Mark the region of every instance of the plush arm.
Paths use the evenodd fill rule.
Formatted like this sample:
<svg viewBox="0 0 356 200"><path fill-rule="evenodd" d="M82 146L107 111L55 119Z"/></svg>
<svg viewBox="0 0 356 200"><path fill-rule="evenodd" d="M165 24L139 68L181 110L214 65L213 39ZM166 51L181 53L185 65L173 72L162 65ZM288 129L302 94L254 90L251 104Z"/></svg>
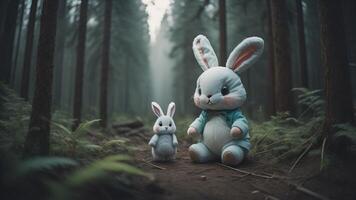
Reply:
<svg viewBox="0 0 356 200"><path fill-rule="evenodd" d="M198 133L202 134L204 129L205 123L206 125L207 118L206 113L203 111L198 118L196 118L190 126L191 127L195 128L196 129Z"/></svg>
<svg viewBox="0 0 356 200"><path fill-rule="evenodd" d="M242 138L245 137L248 132L248 124L247 119L240 113L236 113L238 114L235 114L233 121L231 133L232 135L238 138Z"/></svg>
<svg viewBox="0 0 356 200"><path fill-rule="evenodd" d="M174 147L178 146L178 142L177 138L175 134L173 134L173 146L176 146Z"/></svg>
<svg viewBox="0 0 356 200"><path fill-rule="evenodd" d="M150 146L154 147L156 144L158 140L158 135L156 134L150 139L149 144Z"/></svg>

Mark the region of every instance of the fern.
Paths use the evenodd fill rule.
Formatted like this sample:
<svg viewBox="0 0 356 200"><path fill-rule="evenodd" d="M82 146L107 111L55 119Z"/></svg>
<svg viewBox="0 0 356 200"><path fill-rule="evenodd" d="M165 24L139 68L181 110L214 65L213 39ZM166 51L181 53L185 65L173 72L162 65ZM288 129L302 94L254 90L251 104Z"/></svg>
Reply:
<svg viewBox="0 0 356 200"><path fill-rule="evenodd" d="M324 112L325 101L322 96L322 90L311 90L304 88L294 88L293 91L299 92L298 99L298 104L303 106L304 110L298 118L291 117L288 112L278 113L274 116L271 117L271 120L258 124L252 123L251 134L252 136L251 141L254 147L251 152L252 155L258 157L263 157L271 160L276 161L294 156L300 153L311 142L316 142L321 132L321 128L324 117L325 110Z"/></svg>
<svg viewBox="0 0 356 200"><path fill-rule="evenodd" d="M102 148L97 145L94 145L89 143L84 140L81 140L81 138L96 122L100 121L100 119L97 119L93 120L81 123L74 131L71 131L70 129L63 125L59 123L52 121L51 124L63 131L66 134L61 136L64 138L58 139L64 141L68 147L69 154L74 157L77 153L78 149L85 149L91 151L100 151Z"/></svg>
<svg viewBox="0 0 356 200"><path fill-rule="evenodd" d="M10 151L19 153L22 152L23 145L25 136L28 129L29 118L31 109L31 105L27 102L17 96L14 90L10 89L5 85L0 83L0 103L1 101L0 108L0 148Z"/></svg>
<svg viewBox="0 0 356 200"><path fill-rule="evenodd" d="M17 175L22 176L33 173L43 171L50 171L56 168L73 167L78 166L77 162L71 159L58 157L38 157L40 158L36 158L25 161L20 165L16 171L17 171Z"/></svg>
<svg viewBox="0 0 356 200"><path fill-rule="evenodd" d="M302 112L302 113L299 118L305 117L304 116L309 113L312 113L313 117L320 117L324 115L325 111L325 101L322 96L322 90L310 90L306 88L293 88L292 91L295 91L300 93L298 96L298 104L303 106L307 108Z"/></svg>
<svg viewBox="0 0 356 200"><path fill-rule="evenodd" d="M66 184L72 187L78 187L87 183L92 182L104 178L108 176L110 172L121 173L125 173L135 175L144 176L152 179L152 176L135 167L124 162L125 161L131 160L131 158L127 156L121 155L116 155L114 156L110 156L103 159L95 162L84 168L78 171L73 174L67 179Z"/></svg>

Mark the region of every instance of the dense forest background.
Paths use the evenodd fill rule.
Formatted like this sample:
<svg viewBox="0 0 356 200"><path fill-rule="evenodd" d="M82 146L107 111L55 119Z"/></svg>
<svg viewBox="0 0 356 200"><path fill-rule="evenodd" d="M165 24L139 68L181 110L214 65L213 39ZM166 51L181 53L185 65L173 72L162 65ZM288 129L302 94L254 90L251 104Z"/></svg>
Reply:
<svg viewBox="0 0 356 200"><path fill-rule="evenodd" d="M253 160L263 157L268 160L279 160L295 158L290 171L294 169L304 156L313 150L320 159L320 170L332 160L332 156L349 161L356 155L355 119L356 97L356 1L344 0L170 0L158 29L153 35L149 25L150 13L148 7L156 5L158 0L0 0L0 140L1 152L12 152L19 161L37 156L65 156L80 162L81 167L99 158L118 153L129 154L142 143L127 145L128 135L137 135L145 140L155 119L151 111L151 101L157 101L164 109L172 101L176 102L177 111L175 116L179 138L187 145L190 141L184 135L193 118L200 113L192 99L197 79L202 72L192 52L192 40L199 34L206 35L215 49L220 65L224 66L226 59L235 46L247 37L256 36L263 38L265 42L264 52L260 60L241 76L248 98L242 109L250 121L253 149L251 153ZM97 170L99 176L106 170L151 177L139 169L120 163L120 167L112 165L112 161L126 161L126 157L116 157L101 161L109 165L98 164L86 170ZM74 174L71 181L86 180L83 174ZM58 163L73 165L73 160L53 160ZM0 160L0 172L3 163L8 163Z"/></svg>
<svg viewBox="0 0 356 200"><path fill-rule="evenodd" d="M146 4L137 0L130 2L114 1L112 7L111 31L109 56L110 60L109 65L107 110L109 118L114 119L117 115L147 116L150 100L162 101L164 105L175 100L180 115L190 115L198 111L193 104L191 98L195 85L195 81L201 72L198 67L191 51L191 41L198 34L208 35L217 52L220 47L218 1L172 1L170 7L164 17L156 40L151 42L147 22ZM100 67L102 63L102 55L105 1L90 0L81 8L81 1L59 1L57 19L56 44L54 57L52 113L60 113L72 118L73 107L81 107L79 111L84 118L92 118L99 115L100 83ZM269 1L226 1L226 13L225 54L230 52L243 39L249 36L259 36L265 39L266 48L262 58L252 69L241 76L248 92L248 100L244 108L252 119L265 119L275 112L273 96L278 95L271 92L274 84L271 78L273 46L272 29L272 8ZM25 99L32 101L35 89L36 63L42 4L37 1L16 0L10 3L4 0L2 23L4 45L3 52L3 80L7 82ZM325 71L321 63L320 44L320 22L317 1L286 1L283 6L282 23L286 36L283 48L288 54L285 68L289 70L290 78L286 82L289 88L305 87L311 89L322 89L325 82L323 78ZM354 36L355 29L348 24L353 15L353 1L346 1L342 4L348 60L348 70L351 77L355 77ZM287 109L297 113L296 95L290 94L294 96L290 105ZM6 18L6 14L13 14L12 18ZM356 84L352 78L352 86ZM166 73L156 73L162 70Z"/></svg>

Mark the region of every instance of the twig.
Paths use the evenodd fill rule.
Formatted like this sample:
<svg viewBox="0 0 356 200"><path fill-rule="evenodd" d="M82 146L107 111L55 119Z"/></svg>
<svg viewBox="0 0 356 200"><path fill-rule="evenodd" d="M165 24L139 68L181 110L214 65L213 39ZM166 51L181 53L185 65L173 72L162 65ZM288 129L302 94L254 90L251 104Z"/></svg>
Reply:
<svg viewBox="0 0 356 200"><path fill-rule="evenodd" d="M262 154L267 153L271 151L273 151L273 149L266 149L268 150L261 151L254 154L254 156L258 156Z"/></svg>
<svg viewBox="0 0 356 200"><path fill-rule="evenodd" d="M255 172L250 172L243 170L235 168L219 163L216 163L219 165L232 170L237 171L244 174L249 175L255 176L258 177L267 179L271 179L275 177L271 176L269 176L253 173Z"/></svg>
<svg viewBox="0 0 356 200"><path fill-rule="evenodd" d="M313 144L313 142L310 142L310 144L308 146L303 152L296 160L290 169L289 172L290 173L293 171L296 166L301 160L309 151Z"/></svg>
<svg viewBox="0 0 356 200"><path fill-rule="evenodd" d="M283 179L287 180L288 178L288 180L293 179L297 179L304 178L304 176L291 177L279 175L269 173L265 172L260 172L263 174L264 174L268 176L270 176L277 179Z"/></svg>
<svg viewBox="0 0 356 200"><path fill-rule="evenodd" d="M253 187L265 194L265 198L266 197L273 200L279 200L279 198L272 195L272 193L262 188L258 187L255 185L251 184L252 186Z"/></svg>
<svg viewBox="0 0 356 200"><path fill-rule="evenodd" d="M330 199L322 195L308 189L302 186L298 185L297 185L290 183L290 186L291 184L294 188L295 186L295 189L308 195L316 198L322 200L328 200Z"/></svg>
<svg viewBox="0 0 356 200"><path fill-rule="evenodd" d="M143 159L140 160L146 164L159 169L162 170L163 170L167 169L154 164Z"/></svg>
<svg viewBox="0 0 356 200"><path fill-rule="evenodd" d="M322 144L321 155L320 170L321 171L324 165L324 161L325 163L324 158L325 160L324 155L325 147L327 138L326 136L323 140Z"/></svg>
<svg viewBox="0 0 356 200"><path fill-rule="evenodd" d="M298 148L303 147L306 143L307 145L307 142L311 140L318 135L317 134L316 132L315 134L314 134L308 138L302 143L298 145L293 149L287 151L282 154L274 159L274 160L278 160L281 159L287 155L292 151L293 151Z"/></svg>

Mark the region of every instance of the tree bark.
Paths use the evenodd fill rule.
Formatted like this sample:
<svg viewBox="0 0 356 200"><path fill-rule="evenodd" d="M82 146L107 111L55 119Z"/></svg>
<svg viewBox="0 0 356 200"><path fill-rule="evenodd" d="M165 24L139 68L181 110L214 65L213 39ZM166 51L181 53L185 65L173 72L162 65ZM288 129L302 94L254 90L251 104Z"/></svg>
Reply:
<svg viewBox="0 0 356 200"><path fill-rule="evenodd" d="M226 36L227 38L226 29L226 1L224 0L219 0L219 31L220 37L219 35L220 45L220 65L223 66L225 65L227 57L226 53L226 49L227 45L225 44L227 43Z"/></svg>
<svg viewBox="0 0 356 200"><path fill-rule="evenodd" d="M321 49L322 63L325 68L325 81L326 103L326 111L324 131L325 137L331 136L333 132L331 127L335 124L353 122L353 114L352 93L349 72L347 54L347 49L345 37L345 33L343 23L343 16L342 5L340 2L332 0L319 0L319 10L321 38Z"/></svg>
<svg viewBox="0 0 356 200"><path fill-rule="evenodd" d="M287 18L287 8L285 0L271 0L271 17L272 21L274 57L275 75L275 107L277 112L292 111L292 97L291 90L292 86L291 65L291 60L289 38L289 31Z"/></svg>
<svg viewBox="0 0 356 200"><path fill-rule="evenodd" d="M111 27L112 5L112 0L106 0L105 3L105 7L103 35L102 61L101 72L100 94L100 110L101 126L104 128L108 127L107 126L107 101L108 81L108 77L110 61L110 54L110 47Z"/></svg>
<svg viewBox="0 0 356 200"><path fill-rule="evenodd" d="M11 73L12 62L12 58L14 43L16 28L17 16L18 14L19 0L12 0L7 3L6 17L4 21L3 28L0 40L1 47L0 50L0 80L8 84L10 83Z"/></svg>
<svg viewBox="0 0 356 200"><path fill-rule="evenodd" d="M307 88L309 88L308 79L307 55L306 50L305 36L304 25L304 20L303 7L302 0L296 0L296 4L297 22L298 39L299 45L299 56L300 66L301 86Z"/></svg>
<svg viewBox="0 0 356 200"><path fill-rule="evenodd" d="M40 23L40 33L38 47L36 75L35 90L29 127L29 130L26 138L24 156L27 157L33 155L49 155L49 136L50 132L51 110L53 67L55 44L56 26L57 16L58 0L44 0Z"/></svg>
<svg viewBox="0 0 356 200"><path fill-rule="evenodd" d="M30 71L32 58L32 54L34 38L35 25L38 0L32 0L27 28L26 42L25 47L24 60L22 72L21 87L20 92L20 96L26 100L28 100L29 96L29 91Z"/></svg>
<svg viewBox="0 0 356 200"><path fill-rule="evenodd" d="M274 55L273 36L272 24L271 7L271 0L266 0L266 4L267 8L266 7L267 13L267 23L268 45L268 63L269 73L270 89L270 93L268 98L267 107L267 113L270 117L271 116L276 114L275 107L275 82Z"/></svg>
<svg viewBox="0 0 356 200"><path fill-rule="evenodd" d="M56 110L61 108L62 88L63 65L66 38L67 24L66 11L67 4L67 0L61 0L63 1L59 1L57 22L58 24L56 40L55 59L55 66L54 70L55 74L54 79L54 95L53 104Z"/></svg>
<svg viewBox="0 0 356 200"><path fill-rule="evenodd" d="M78 33L78 40L77 53L76 68L75 83L75 87L73 110L73 115L74 121L72 129L75 130L78 126L81 121L82 102L83 90L84 67L85 61L85 52L86 32L87 16L88 4L88 0L83 0L81 1L80 10L79 26Z"/></svg>
<svg viewBox="0 0 356 200"><path fill-rule="evenodd" d="M21 9L19 23L17 36L16 43L15 52L15 56L13 60L14 62L12 69L11 76L11 83L12 87L15 87L15 78L17 66L18 61L18 57L20 46L22 31L23 22L24 18L24 13L26 6L26 2L25 0L21 0Z"/></svg>
<svg viewBox="0 0 356 200"><path fill-rule="evenodd" d="M0 40L2 41L4 31L5 27L5 24L7 12L8 5L9 0L4 0L0 1Z"/></svg>

